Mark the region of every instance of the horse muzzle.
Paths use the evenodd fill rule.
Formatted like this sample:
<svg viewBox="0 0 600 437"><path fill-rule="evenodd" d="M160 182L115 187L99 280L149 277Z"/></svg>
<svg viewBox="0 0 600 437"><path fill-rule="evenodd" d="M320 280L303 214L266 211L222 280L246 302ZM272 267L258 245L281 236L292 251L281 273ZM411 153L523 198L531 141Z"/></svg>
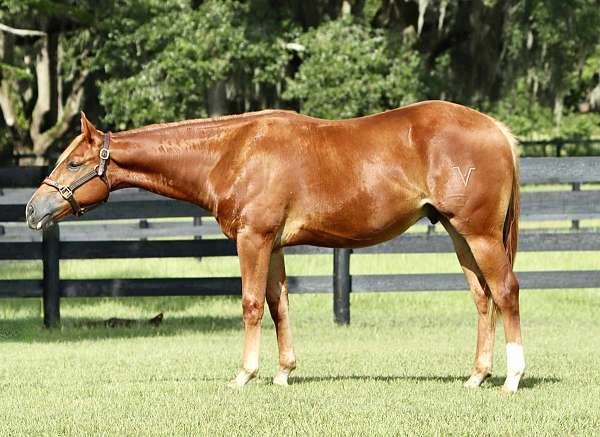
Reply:
<svg viewBox="0 0 600 437"><path fill-rule="evenodd" d="M29 227L35 230L42 230L55 223L55 218L58 212L64 207L64 203L60 197L53 195L55 193L44 193L44 195L34 195L27 204L25 210L26 220Z"/></svg>

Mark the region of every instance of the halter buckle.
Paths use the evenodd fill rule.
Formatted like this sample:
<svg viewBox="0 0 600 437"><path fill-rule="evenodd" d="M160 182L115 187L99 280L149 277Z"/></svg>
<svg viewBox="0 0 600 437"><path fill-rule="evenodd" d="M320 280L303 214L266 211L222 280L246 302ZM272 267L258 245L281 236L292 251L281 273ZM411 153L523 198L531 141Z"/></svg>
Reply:
<svg viewBox="0 0 600 437"><path fill-rule="evenodd" d="M101 148L99 154L100 158L103 160L108 160L110 155L110 153L109 149L105 148Z"/></svg>
<svg viewBox="0 0 600 437"><path fill-rule="evenodd" d="M73 197L73 192L69 186L62 186L58 190L62 197L67 200Z"/></svg>

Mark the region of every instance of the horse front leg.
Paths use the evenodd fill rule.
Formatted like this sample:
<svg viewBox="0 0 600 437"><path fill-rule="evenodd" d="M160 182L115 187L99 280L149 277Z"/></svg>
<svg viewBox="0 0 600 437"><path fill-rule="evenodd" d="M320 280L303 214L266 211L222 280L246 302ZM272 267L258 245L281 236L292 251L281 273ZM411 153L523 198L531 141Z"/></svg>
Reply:
<svg viewBox="0 0 600 437"><path fill-rule="evenodd" d="M233 388L241 388L257 375L259 367L259 358L261 323L263 315L268 275L273 242L272 236L258 233L245 231L237 236L237 248L242 280L242 305L245 334L242 366L237 375L227 386Z"/></svg>

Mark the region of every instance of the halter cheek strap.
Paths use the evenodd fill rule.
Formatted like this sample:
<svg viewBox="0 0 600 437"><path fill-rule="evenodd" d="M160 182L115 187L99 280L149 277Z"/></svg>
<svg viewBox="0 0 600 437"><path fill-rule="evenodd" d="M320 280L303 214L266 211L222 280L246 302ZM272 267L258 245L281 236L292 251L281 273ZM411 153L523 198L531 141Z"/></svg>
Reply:
<svg viewBox="0 0 600 437"><path fill-rule="evenodd" d="M106 166L110 156L109 146L110 144L110 131L104 134L102 146L99 153L100 160L98 166L80 178L72 182L68 185L64 185L47 177L43 183L56 189L65 200L68 201L75 215L79 216L108 200L110 192L110 185L105 175ZM107 197L102 201L87 207L82 208L74 197L74 192L83 185L96 177L98 177L106 184L108 191Z"/></svg>

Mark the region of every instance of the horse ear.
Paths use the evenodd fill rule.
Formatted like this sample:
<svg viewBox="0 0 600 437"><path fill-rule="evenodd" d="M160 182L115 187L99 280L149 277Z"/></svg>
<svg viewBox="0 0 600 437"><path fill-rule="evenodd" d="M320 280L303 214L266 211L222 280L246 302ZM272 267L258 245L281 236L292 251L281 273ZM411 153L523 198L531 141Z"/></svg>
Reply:
<svg viewBox="0 0 600 437"><path fill-rule="evenodd" d="M90 141L97 130L96 129L93 125L87 118L84 112L82 110L81 113L81 130L83 135L86 140Z"/></svg>

